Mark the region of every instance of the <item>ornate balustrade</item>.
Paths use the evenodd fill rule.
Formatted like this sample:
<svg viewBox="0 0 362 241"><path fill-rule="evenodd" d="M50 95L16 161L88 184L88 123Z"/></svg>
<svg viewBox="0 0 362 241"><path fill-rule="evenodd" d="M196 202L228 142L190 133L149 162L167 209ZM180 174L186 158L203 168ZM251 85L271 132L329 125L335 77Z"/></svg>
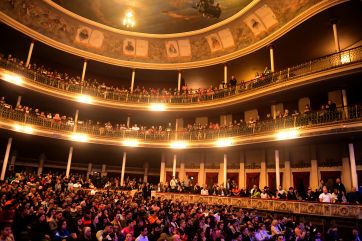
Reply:
<svg viewBox="0 0 362 241"><path fill-rule="evenodd" d="M61 92L72 94L83 94L88 95L100 100L104 100L108 102L129 103L136 104L165 103L173 105L200 104L243 95L258 90L282 83L287 83L297 78L348 65L362 62L362 47L359 47L333 54L309 61L305 63L263 76L258 77L245 83L241 83L235 87L219 90L214 90L207 93L199 94L184 94L180 93L176 95L165 95L133 94L114 90L107 88L96 88L84 86L81 83L77 84L68 83L58 79L49 77L38 72L33 71L10 61L4 60L0 60L0 67L7 70L20 75L24 77L33 84L48 87Z"/></svg>
<svg viewBox="0 0 362 241"><path fill-rule="evenodd" d="M306 215L311 215L328 217L341 218L362 219L362 205L336 204L330 204L314 202L294 201L288 201L264 199L257 199L237 197L204 196L200 195L169 193L162 193L156 192L155 195L156 198L172 200L180 202L197 203L202 203L210 205L230 205L247 209L255 209L265 211L282 213Z"/></svg>
<svg viewBox="0 0 362 241"><path fill-rule="evenodd" d="M338 108L334 111L320 111L283 118L279 118L275 120L264 121L216 130L204 129L206 130L178 131L153 131L147 130L143 131L108 129L103 126L91 125L77 125L77 133L81 133L96 137L111 139L136 139L142 141L152 141L156 142L175 141L195 142L202 141L213 141L225 138L249 137L264 134L274 134L281 130L289 129L308 130L308 129L332 124L357 122L362 119L362 105L356 105L350 107ZM64 133L69 134L73 131L74 123L62 122L57 122L51 119L42 118L32 115L27 115L22 112L1 106L0 109L0 121L7 122L12 121L17 124L22 125L28 125L38 129L43 129L51 131L54 133Z"/></svg>

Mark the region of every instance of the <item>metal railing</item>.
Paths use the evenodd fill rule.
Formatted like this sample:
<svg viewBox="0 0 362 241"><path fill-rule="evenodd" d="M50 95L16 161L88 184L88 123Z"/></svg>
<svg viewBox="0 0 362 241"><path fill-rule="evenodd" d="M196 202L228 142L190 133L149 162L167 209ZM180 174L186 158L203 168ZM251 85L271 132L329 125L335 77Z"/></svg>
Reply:
<svg viewBox="0 0 362 241"><path fill-rule="evenodd" d="M274 133L280 130L292 128L296 128L300 129L321 126L322 125L355 121L362 119L362 105L349 106L351 107L338 108L333 111L319 111L266 121L262 121L254 123L250 123L232 127L224 128L216 130L212 129L197 130L169 131L137 130L124 130L107 128L103 126L95 125L77 124L77 133L83 133L91 136L98 137L124 139L135 139L147 141L149 140L158 141L194 141L217 140L223 138L249 136L261 134ZM72 132L74 124L70 122L54 121L53 119L41 118L37 116L25 114L22 112L1 106L0 109L0 120L7 121L15 121L22 125L28 125L60 132Z"/></svg>
<svg viewBox="0 0 362 241"><path fill-rule="evenodd" d="M276 72L270 74L259 76L252 80L241 83L234 87L222 89L215 89L205 93L187 93L182 92L175 95L171 94L138 94L120 90L113 90L109 88L89 87L81 83L73 83L47 76L37 71L30 70L11 61L2 59L0 62L0 67L15 73L21 75L34 83L53 88L66 92L84 94L94 97L111 101L126 103L165 103L174 104L201 103L230 97L231 96L239 95L279 83L288 81L296 78L350 64L362 61L362 47L359 47L343 51L316 59L311 61Z"/></svg>

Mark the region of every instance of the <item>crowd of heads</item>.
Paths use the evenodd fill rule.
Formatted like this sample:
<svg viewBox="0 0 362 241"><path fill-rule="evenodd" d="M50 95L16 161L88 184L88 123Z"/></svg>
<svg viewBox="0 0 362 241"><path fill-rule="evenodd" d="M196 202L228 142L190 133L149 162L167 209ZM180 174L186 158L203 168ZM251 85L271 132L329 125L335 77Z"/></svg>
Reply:
<svg viewBox="0 0 362 241"><path fill-rule="evenodd" d="M255 210L244 210L238 207L226 205L210 205L203 203L190 203L151 197L145 185L141 185L133 197L129 192L106 189L95 189L85 185L75 187L74 183L81 183L83 178L79 176L64 177L50 174L37 176L25 174L19 174L15 177L9 178L1 183L0 218L2 224L0 240L37 240L54 240L58 241L83 240L141 241L145 240L154 241L186 241L191 240L200 241L229 241L296 240L338 240L342 237L336 226L331 226L325 233L321 226L314 225L309 221L296 221L294 217L289 217L260 213ZM357 240L358 234L358 229L354 229L350 236ZM90 184L94 182L91 177L85 180Z"/></svg>
<svg viewBox="0 0 362 241"><path fill-rule="evenodd" d="M193 177L186 176L186 178L182 181L175 177L174 177L168 182L158 184L157 191L162 192L168 192L189 193L205 195L222 196L247 197L253 198L300 201L332 203L343 203L358 204L362 203L362 190L357 190L357 187L352 188L351 192L347 193L345 187L340 178L336 178L335 182L327 185L324 180L320 180L320 185L314 190L310 187L305 187L302 182L297 188L289 187L286 191L281 185L274 189L267 186L261 188L257 185L253 185L249 188L245 188L239 187L235 180L228 178L225 186L222 182L222 184L214 183L209 186L205 184L201 186L197 183L195 183Z"/></svg>

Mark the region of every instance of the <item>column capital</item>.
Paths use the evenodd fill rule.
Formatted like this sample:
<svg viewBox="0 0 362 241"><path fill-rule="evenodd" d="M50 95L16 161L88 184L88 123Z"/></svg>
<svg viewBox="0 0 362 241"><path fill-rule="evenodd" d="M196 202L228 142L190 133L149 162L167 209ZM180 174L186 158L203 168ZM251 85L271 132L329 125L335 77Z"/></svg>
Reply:
<svg viewBox="0 0 362 241"><path fill-rule="evenodd" d="M267 46L269 50L272 49L274 49L275 45L272 43Z"/></svg>

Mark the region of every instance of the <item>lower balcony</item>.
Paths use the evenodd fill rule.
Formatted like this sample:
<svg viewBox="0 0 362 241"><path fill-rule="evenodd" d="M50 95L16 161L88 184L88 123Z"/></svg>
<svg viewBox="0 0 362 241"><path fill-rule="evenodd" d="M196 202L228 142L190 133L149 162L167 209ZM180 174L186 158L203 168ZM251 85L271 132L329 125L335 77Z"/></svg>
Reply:
<svg viewBox="0 0 362 241"><path fill-rule="evenodd" d="M74 127L74 123L58 121L25 114L4 106L0 107L0 128L35 135L66 140L118 146L134 146L157 148L172 148L176 149L195 148L205 148L235 146L258 143L302 138L325 135L330 135L344 133L358 132L362 131L362 106L356 105L337 109L334 111L320 111L294 116L267 121L248 123L241 126L236 126L218 130L182 131L166 131L142 130L135 131L131 130L111 129L102 126L78 124Z"/></svg>
<svg viewBox="0 0 362 241"><path fill-rule="evenodd" d="M358 205L338 204L330 204L314 202L292 201L285 201L265 199L257 199L247 198L231 197L211 196L176 194L178 193L162 193L156 192L155 195L156 198L172 200L179 202L196 203L201 203L211 205L231 205L246 209L255 209L265 211L281 213L305 215L339 218L362 219L362 206Z"/></svg>

